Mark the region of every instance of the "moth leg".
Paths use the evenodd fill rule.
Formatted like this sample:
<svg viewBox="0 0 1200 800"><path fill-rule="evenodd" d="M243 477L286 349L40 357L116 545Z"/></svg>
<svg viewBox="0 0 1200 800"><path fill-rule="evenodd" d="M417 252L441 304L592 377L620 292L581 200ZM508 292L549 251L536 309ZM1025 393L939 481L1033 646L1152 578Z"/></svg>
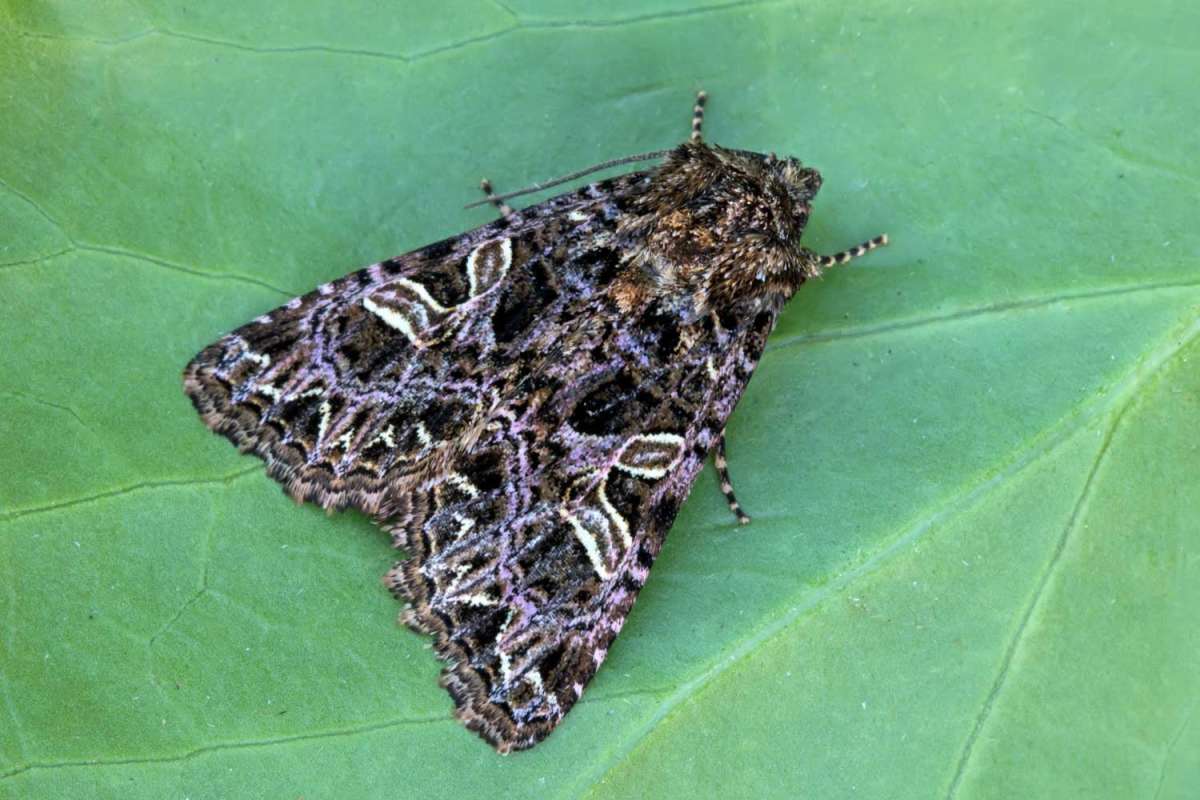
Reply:
<svg viewBox="0 0 1200 800"><path fill-rule="evenodd" d="M704 109L707 99L707 94L703 91L698 91L696 98L693 113L691 128L690 141L698 143L702 141L702 127L704 116Z"/></svg>
<svg viewBox="0 0 1200 800"><path fill-rule="evenodd" d="M714 449L714 461L720 482L720 488L726 499L730 509L736 517L739 524L744 526L752 520L742 509L734 493L727 466L725 434L723 430Z"/></svg>
<svg viewBox="0 0 1200 800"><path fill-rule="evenodd" d="M832 255L825 255L813 254L819 267L824 268L846 263L853 258L859 257L872 250L888 244L888 238L886 234L882 234L856 246Z"/></svg>
<svg viewBox="0 0 1200 800"><path fill-rule="evenodd" d="M480 184L480 189L484 192L488 199L500 212L502 216L506 218L511 216L515 213L513 208L503 201L494 198L494 191L492 185L488 179L484 178Z"/></svg>

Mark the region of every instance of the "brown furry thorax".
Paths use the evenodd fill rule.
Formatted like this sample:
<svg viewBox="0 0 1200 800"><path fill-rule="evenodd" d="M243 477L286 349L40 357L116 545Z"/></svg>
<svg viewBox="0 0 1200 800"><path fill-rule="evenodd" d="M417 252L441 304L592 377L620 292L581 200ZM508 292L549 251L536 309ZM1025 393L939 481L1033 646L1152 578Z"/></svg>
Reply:
<svg viewBox="0 0 1200 800"><path fill-rule="evenodd" d="M672 299L684 316L697 316L732 306L774 304L787 300L814 271L811 255L799 244L821 181L820 173L795 159L719 147L699 142L687 142L674 149L655 173L646 191L635 201L632 215L621 225L621 233L642 240L627 260L635 270L633 276L649 294Z"/></svg>

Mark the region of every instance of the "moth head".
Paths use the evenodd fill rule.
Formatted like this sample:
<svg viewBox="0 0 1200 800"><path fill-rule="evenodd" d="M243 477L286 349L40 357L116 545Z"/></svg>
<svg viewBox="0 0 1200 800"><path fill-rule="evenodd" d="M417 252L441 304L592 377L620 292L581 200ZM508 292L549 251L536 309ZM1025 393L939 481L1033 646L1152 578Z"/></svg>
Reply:
<svg viewBox="0 0 1200 800"><path fill-rule="evenodd" d="M796 159L688 142L675 149L652 175L645 193L636 200L635 209L620 226L635 242L633 259L657 294L674 297L685 310L698 314L745 302L780 302L790 297L807 276L800 241L811 211L811 204L821 184L821 174Z"/></svg>
<svg viewBox="0 0 1200 800"><path fill-rule="evenodd" d="M788 195L791 213L801 233L807 223L811 208L811 204L822 184L821 175L816 169L804 166L798 159L793 158L779 159L772 153L765 156L758 154L750 154L764 160L764 168L774 172L775 177L785 188Z"/></svg>

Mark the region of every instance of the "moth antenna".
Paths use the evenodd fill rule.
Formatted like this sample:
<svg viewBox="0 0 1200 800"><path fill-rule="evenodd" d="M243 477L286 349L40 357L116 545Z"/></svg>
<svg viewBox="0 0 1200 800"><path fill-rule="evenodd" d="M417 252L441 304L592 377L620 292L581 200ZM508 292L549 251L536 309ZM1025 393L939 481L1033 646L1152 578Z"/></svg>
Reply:
<svg viewBox="0 0 1200 800"><path fill-rule="evenodd" d="M870 251L888 244L889 240L887 234L882 234L852 248L830 255L816 255L818 266L824 268L842 264L861 256Z"/></svg>
<svg viewBox="0 0 1200 800"><path fill-rule="evenodd" d="M704 117L704 110L707 99L707 95L705 91L701 90L697 94L693 111L690 140L695 143L702 143L702 128Z"/></svg>
<svg viewBox="0 0 1200 800"><path fill-rule="evenodd" d="M522 189L493 196L463 206L468 209L489 203L493 203L544 190L604 169L629 163L653 160L667 156L673 150L661 150L609 160L592 166L548 181L536 183Z"/></svg>
<svg viewBox="0 0 1200 800"><path fill-rule="evenodd" d="M486 196L487 200L493 204L499 211L503 217L510 217L515 213L512 207L495 196L491 182L486 178L481 180L480 187Z"/></svg>

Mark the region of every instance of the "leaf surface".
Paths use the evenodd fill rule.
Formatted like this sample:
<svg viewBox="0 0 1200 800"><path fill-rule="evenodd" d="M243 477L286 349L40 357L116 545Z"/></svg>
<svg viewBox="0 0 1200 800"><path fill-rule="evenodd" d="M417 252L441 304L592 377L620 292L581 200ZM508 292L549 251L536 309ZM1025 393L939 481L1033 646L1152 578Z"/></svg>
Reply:
<svg viewBox="0 0 1200 800"><path fill-rule="evenodd" d="M450 2L383 12L374 4L57 2L0 6L0 344L0 797L857 797L1189 797L1200 777L1200 232L1195 223L1199 11L1194 4L966 4L634 3ZM709 472L701 476L624 631L586 697L555 734L535 750L503 759L455 722L424 639L391 624L398 608L377 579L394 559L385 536L355 512L330 516L286 500L258 463L204 430L178 386L182 364L215 337L322 281L486 221L487 209L463 210L484 174L503 191L620 155L662 148L685 136L693 91L709 90L708 138L725 145L800 156L826 177L805 243L829 253L886 230L894 244L803 289L787 310L730 429L731 472L754 525L736 528Z"/></svg>

